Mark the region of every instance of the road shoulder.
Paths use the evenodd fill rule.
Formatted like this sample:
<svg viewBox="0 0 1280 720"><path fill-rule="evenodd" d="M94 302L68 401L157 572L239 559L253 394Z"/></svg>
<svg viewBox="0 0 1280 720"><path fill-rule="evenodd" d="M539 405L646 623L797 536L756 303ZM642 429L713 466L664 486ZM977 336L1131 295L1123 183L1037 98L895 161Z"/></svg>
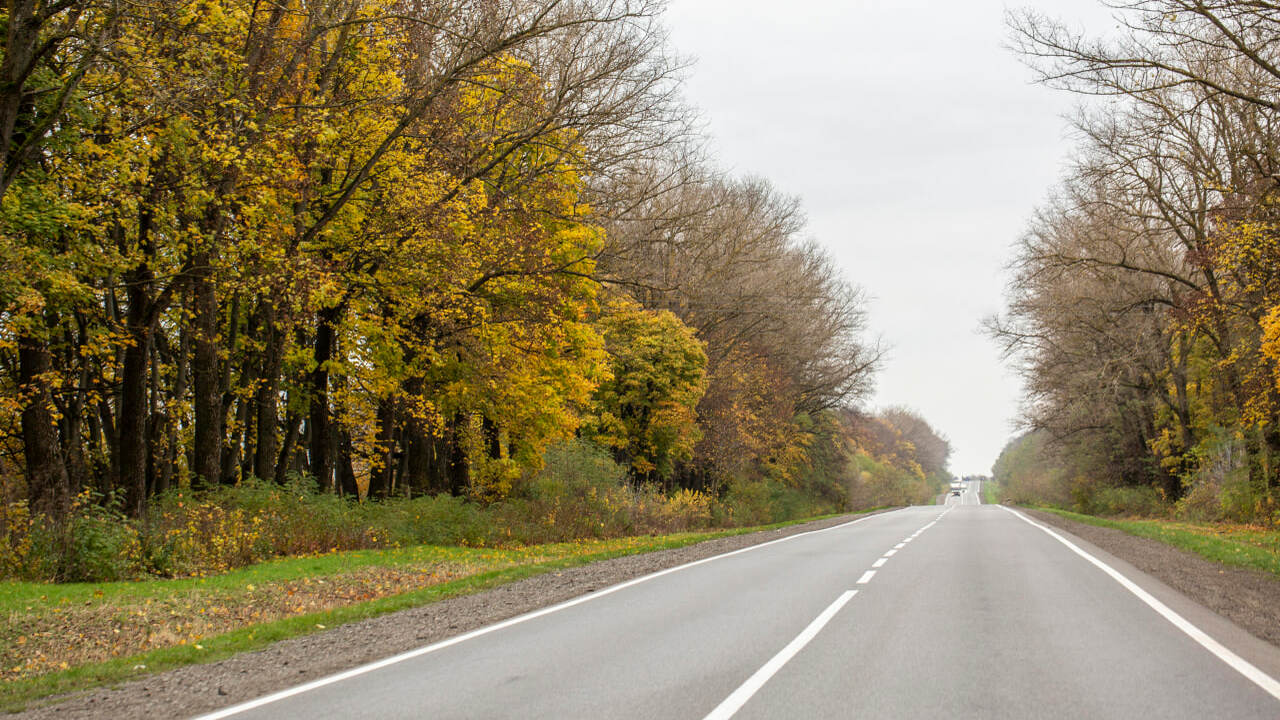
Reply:
<svg viewBox="0 0 1280 720"><path fill-rule="evenodd" d="M276 643L264 649L210 664L190 666L124 683L114 688L100 688L73 695L57 703L9 716L16 718L81 718L110 716L118 720L136 717L188 717L238 703L432 643L658 571L792 535L838 525L873 513L836 517L767 531L719 538L680 548L623 557L539 575L494 588Z"/></svg>
<svg viewBox="0 0 1280 720"><path fill-rule="evenodd" d="M1274 677L1280 677L1280 579L1260 571L1223 565L1152 539L1134 536L1117 529L1084 524L1044 511L1019 509L1037 521L1065 532L1083 542L1083 547L1150 592L1205 631Z"/></svg>

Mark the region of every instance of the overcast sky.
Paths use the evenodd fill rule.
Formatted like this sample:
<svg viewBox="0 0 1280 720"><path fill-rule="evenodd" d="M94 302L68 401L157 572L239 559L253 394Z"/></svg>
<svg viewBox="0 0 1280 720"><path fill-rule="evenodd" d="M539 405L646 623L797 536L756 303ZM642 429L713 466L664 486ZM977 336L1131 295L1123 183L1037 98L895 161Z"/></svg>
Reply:
<svg viewBox="0 0 1280 720"><path fill-rule="evenodd" d="M829 249L849 277L871 296L871 326L890 350L870 406L905 405L915 409L952 441L951 470L957 474L986 474L1014 429L1021 384L1001 363L996 346L979 331L983 317L1000 310L1007 262L1029 215L1058 179L1072 144L1063 117L1078 99L1032 83L1032 75L1004 45L1004 2L912 2L904 0L671 0L667 22L675 48L696 60L685 94L705 117L717 163L734 174L765 176L781 191L801 197L809 217L809 233ZM1043 0L1031 6L1099 33L1113 25L1105 12L1087 0Z"/></svg>

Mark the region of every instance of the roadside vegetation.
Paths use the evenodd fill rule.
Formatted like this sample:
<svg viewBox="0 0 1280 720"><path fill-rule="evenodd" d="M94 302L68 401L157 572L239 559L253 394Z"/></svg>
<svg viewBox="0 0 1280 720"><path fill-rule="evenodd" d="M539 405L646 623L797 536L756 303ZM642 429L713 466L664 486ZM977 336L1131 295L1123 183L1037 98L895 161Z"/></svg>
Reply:
<svg viewBox="0 0 1280 720"><path fill-rule="evenodd" d="M1273 41L1280 26L1274 7L1243 2L1156 1L1115 5L1119 28L1111 36L1086 37L1031 10L1010 15L1013 42L1047 85L1087 95L1111 96L1109 102L1085 104L1073 121L1080 144L1069 170L1032 219L1016 251L1005 313L990 320L989 329L1021 371L1029 391L1025 434L1008 444L994 470L1002 495L1018 502L1054 506L1092 515L1175 519L1187 533L1205 523L1271 529L1280 524L1280 207L1274 97L1280 92L1280 50Z"/></svg>
<svg viewBox="0 0 1280 720"><path fill-rule="evenodd" d="M22 582L0 583L0 614L9 620L0 628L0 711L17 709L34 699L190 664L209 662L283 639L488 588L529 576L621 556L679 547L726 535L768 528L701 532L547 544L518 549L471 548L424 545L402 548L327 553L270 561L219 575L155 581L50 584Z"/></svg>
<svg viewBox="0 0 1280 720"><path fill-rule="evenodd" d="M1135 536L1150 538L1199 555L1218 563L1257 570L1280 576L1280 531L1273 527L1224 523L1191 523L1165 520L1105 518L1066 511L1054 508L1044 508L1062 517L1097 526L1118 529Z"/></svg>
<svg viewBox="0 0 1280 720"><path fill-rule="evenodd" d="M986 476L977 478L982 481L982 502L985 504L1001 504L1005 498L1003 493L1001 484L992 477Z"/></svg>
<svg viewBox="0 0 1280 720"><path fill-rule="evenodd" d="M729 177L705 160L694 114L679 99L684 63L667 44L660 1L642 0L411 3L389 0L258 3L245 0L74 0L9 8L0 87L0 463L0 577L36 581L96 581L212 575L276 557L430 544L494 548L754 525L860 508L926 501L946 476L947 441L909 409L860 412L882 354L866 333L865 300L808 234L800 204L761 179Z"/></svg>

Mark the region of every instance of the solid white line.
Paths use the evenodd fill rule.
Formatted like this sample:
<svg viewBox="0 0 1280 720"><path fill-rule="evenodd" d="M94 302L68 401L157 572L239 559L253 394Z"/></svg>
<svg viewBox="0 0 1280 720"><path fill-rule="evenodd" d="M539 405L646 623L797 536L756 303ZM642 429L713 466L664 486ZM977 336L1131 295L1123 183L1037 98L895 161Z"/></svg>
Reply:
<svg viewBox="0 0 1280 720"><path fill-rule="evenodd" d="M911 542L914 538L910 537L906 538L903 541L904 544L907 543Z"/></svg>
<svg viewBox="0 0 1280 720"><path fill-rule="evenodd" d="M898 544L894 546L894 550L899 550L904 548L905 546L905 542Z"/></svg>
<svg viewBox="0 0 1280 720"><path fill-rule="evenodd" d="M842 529L869 519L899 512L904 508L866 516L831 527L808 531L694 561L636 578L551 606L530 612L435 643L316 680L194 718L191 720L219 720L256 708L433 652L500 630L606 596L641 583L707 563L803 537Z"/></svg>
<svg viewBox="0 0 1280 720"><path fill-rule="evenodd" d="M857 580L857 584L866 584L873 578L877 571L872 570L868 570Z"/></svg>
<svg viewBox="0 0 1280 720"><path fill-rule="evenodd" d="M896 549L891 549L887 551L886 552L883 557L887 557L885 558L891 557L897 553L899 551Z"/></svg>
<svg viewBox="0 0 1280 720"><path fill-rule="evenodd" d="M887 558L881 557L874 562L872 566L874 568L879 568L883 566L887 562Z"/></svg>
<svg viewBox="0 0 1280 720"><path fill-rule="evenodd" d="M706 716L703 720L728 720L780 669L806 645L811 641L842 607L857 593L856 589L845 592L812 621L801 633L757 671Z"/></svg>
<svg viewBox="0 0 1280 720"><path fill-rule="evenodd" d="M1026 522L1042 530L1100 569L1204 648L1275 698L1280 701L1280 682L1236 654L1224 646L1129 579L1102 561L1083 550L1050 528L1029 518L1021 513L1001 505L1000 507Z"/></svg>

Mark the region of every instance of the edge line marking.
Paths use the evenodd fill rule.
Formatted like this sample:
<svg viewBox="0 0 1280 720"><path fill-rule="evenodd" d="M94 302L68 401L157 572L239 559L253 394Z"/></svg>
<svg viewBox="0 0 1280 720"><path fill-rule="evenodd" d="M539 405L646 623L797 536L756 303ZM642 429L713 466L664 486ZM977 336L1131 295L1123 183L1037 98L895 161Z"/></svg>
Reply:
<svg viewBox="0 0 1280 720"><path fill-rule="evenodd" d="M1040 529L1101 570L1205 649L1276 699L1280 701L1280 682L1264 672L1220 643L1125 576L1104 562L1085 551L1050 528L1031 519L1018 511L999 505L1000 508L1029 524Z"/></svg>
<svg viewBox="0 0 1280 720"><path fill-rule="evenodd" d="M219 720L339 682L433 652L531 620L600 598L642 583L700 565L803 537L838 530L874 518L899 513L907 507L866 516L847 522L825 528L798 533L690 562L631 579L596 591L590 591L570 600L532 611L412 650L320 678L248 701L196 716L191 720Z"/></svg>

